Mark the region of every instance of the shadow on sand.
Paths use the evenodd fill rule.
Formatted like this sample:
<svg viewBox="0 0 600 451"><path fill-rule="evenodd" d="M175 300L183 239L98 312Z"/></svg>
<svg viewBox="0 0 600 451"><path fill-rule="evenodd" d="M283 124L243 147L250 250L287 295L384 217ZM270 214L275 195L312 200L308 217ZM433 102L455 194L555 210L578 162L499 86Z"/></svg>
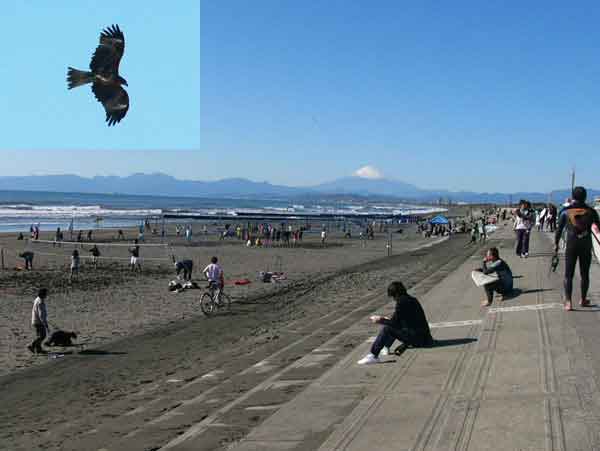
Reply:
<svg viewBox="0 0 600 451"><path fill-rule="evenodd" d="M126 352L116 351L108 351L102 350L91 349L87 350L83 350L78 353L80 355L122 355L127 354Z"/></svg>

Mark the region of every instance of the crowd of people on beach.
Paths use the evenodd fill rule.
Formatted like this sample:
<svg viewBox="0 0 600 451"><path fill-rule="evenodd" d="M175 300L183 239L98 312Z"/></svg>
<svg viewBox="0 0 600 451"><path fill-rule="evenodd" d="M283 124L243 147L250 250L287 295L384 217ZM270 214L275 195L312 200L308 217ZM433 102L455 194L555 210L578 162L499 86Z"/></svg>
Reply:
<svg viewBox="0 0 600 451"><path fill-rule="evenodd" d="M529 255L530 236L533 230L554 233L556 255L564 232L565 249L564 302L565 310L572 310L572 285L575 267L579 261L581 280L581 306L585 307L590 305L587 295L589 287L589 273L592 255L592 235L594 230L600 234L600 219L596 210L586 204L586 190L582 187L575 187L571 196L559 212L553 204L547 204L535 209L529 201L522 199L516 209L497 209L484 212L477 218L457 220L441 225L422 223L417 225L417 233L429 233L429 237L470 232L479 242L487 239L486 226L493 225L498 221L512 220L512 227L515 233L515 254L526 260ZM435 344L423 309L417 299L409 295L401 281L394 281L388 288L388 294L397 303L392 317L374 316L370 318L373 323L383 326L373 344L369 353L357 363L362 364L378 363L380 355L389 354L392 343L397 340L414 347L430 346ZM254 224L233 226L226 224L220 239L234 237L255 246L292 246L301 240L305 227L294 228L290 225ZM501 258L498 247L489 247L480 266L474 270L490 278L482 285L485 295L482 306L487 307L493 304L495 295L499 295L500 302L513 294L513 273L507 262ZM35 300L32 311L32 324L36 337L27 348L34 353L42 352L41 343L49 331L45 301L49 291L41 288ZM208 281L222 290L224 286L223 270L214 256L203 272ZM183 276L183 282L191 282L194 261L187 259L177 260L173 259L177 277ZM129 250L131 271L140 271L140 246L136 238ZM71 256L69 280L76 278L80 268L80 256L78 250L74 249ZM20 254L26 261L26 269L32 269L33 253L29 251ZM95 244L89 251L93 258L92 262L95 266L101 253ZM325 244L328 232L324 227L321 232L321 243ZM57 228L56 241L62 241L61 231ZM191 236L191 227L185 229L186 237ZM372 235L374 230L367 228L365 234ZM92 236L90 232L87 237L91 242Z"/></svg>
<svg viewBox="0 0 600 451"><path fill-rule="evenodd" d="M248 223L244 225L237 224L234 228L231 224L225 223L223 231L218 235L221 240L231 237L245 242L248 247L252 246L261 247L293 247L302 242L304 233L306 229L304 226L296 227L282 223L278 226L268 223L264 223L254 224Z"/></svg>

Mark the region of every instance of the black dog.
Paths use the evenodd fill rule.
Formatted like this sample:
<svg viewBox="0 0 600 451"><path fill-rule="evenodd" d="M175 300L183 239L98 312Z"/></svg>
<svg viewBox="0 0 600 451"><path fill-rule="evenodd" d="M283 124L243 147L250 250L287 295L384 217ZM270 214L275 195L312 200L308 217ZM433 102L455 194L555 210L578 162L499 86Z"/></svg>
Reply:
<svg viewBox="0 0 600 451"><path fill-rule="evenodd" d="M68 332L59 330L52 333L50 337L45 343L46 346L60 346L64 347L69 346L73 346L72 340L77 338L76 332Z"/></svg>

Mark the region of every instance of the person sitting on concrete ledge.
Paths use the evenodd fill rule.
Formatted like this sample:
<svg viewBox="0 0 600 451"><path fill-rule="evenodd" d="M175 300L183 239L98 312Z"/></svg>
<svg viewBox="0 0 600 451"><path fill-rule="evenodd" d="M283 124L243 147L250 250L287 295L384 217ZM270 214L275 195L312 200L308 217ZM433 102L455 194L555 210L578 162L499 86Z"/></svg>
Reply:
<svg viewBox="0 0 600 451"><path fill-rule="evenodd" d="M487 275L495 273L498 277L498 280L484 285L484 289L486 294L486 299L482 302L482 306L490 306L493 300L494 292L498 292L501 296L502 301L503 297L511 293L513 289L513 277L511 269L506 262L499 257L499 252L496 247L492 247L487 252L483 262L483 268L477 269Z"/></svg>
<svg viewBox="0 0 600 451"><path fill-rule="evenodd" d="M396 339L401 341L406 345L414 347L423 347L430 346L434 343L424 311L418 300L408 294L402 282L397 281L391 283L388 287L388 296L396 300L395 312L391 318L375 315L370 317L371 322L383 325L371 348L370 353L357 363L361 365L381 362L378 355L388 355L390 347Z"/></svg>

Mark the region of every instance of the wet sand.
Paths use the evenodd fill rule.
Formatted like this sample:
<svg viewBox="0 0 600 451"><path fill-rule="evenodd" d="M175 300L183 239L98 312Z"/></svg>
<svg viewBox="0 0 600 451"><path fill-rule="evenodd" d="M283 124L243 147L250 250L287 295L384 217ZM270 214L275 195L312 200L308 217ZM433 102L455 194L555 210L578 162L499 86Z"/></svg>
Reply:
<svg viewBox="0 0 600 451"><path fill-rule="evenodd" d="M48 244L28 245L26 241L18 241L15 234L0 235L0 246L4 248L6 269L0 271L0 376L44 363L49 359L31 355L26 347L34 335L30 325L31 306L39 287L47 287L50 293L47 303L49 319L53 330L58 328L79 333L77 342L91 348L103 345L115 339L150 331L160 326L200 316L198 300L203 290L187 290L179 294L167 291L168 282L176 277L170 259L171 252L178 257L192 259L194 263L194 278L204 288L200 272L209 262L211 256L216 255L225 270L227 291L236 303L275 295L282 291L316 286L320 280L349 266L363 263L386 256L387 234L380 233L372 240L346 239L341 232L329 235L327 248L322 247L317 233L307 234L297 247L247 247L237 239L218 240L216 233L194 236L190 243L182 237L168 236L170 249L142 247L141 254L154 260L144 261L142 273L132 273L128 268L127 247L101 249L103 255L117 256L123 260L101 260L96 270L85 257L79 274L71 283L68 276L69 256L73 246L66 243L61 249ZM404 234L393 233L393 253L399 253L433 242L436 238L421 238L410 225ZM36 252L33 271L15 270L23 261L15 256L27 248ZM288 279L277 283L263 283L257 280L258 271L282 271ZM116 231L95 231L94 240L98 242L114 242ZM84 242L79 254L86 257L91 246ZM250 285L238 286L232 282L246 278L251 280ZM159 243L158 237L147 237L147 243ZM135 231L126 231L127 238L133 238ZM40 239L52 239L46 232Z"/></svg>

